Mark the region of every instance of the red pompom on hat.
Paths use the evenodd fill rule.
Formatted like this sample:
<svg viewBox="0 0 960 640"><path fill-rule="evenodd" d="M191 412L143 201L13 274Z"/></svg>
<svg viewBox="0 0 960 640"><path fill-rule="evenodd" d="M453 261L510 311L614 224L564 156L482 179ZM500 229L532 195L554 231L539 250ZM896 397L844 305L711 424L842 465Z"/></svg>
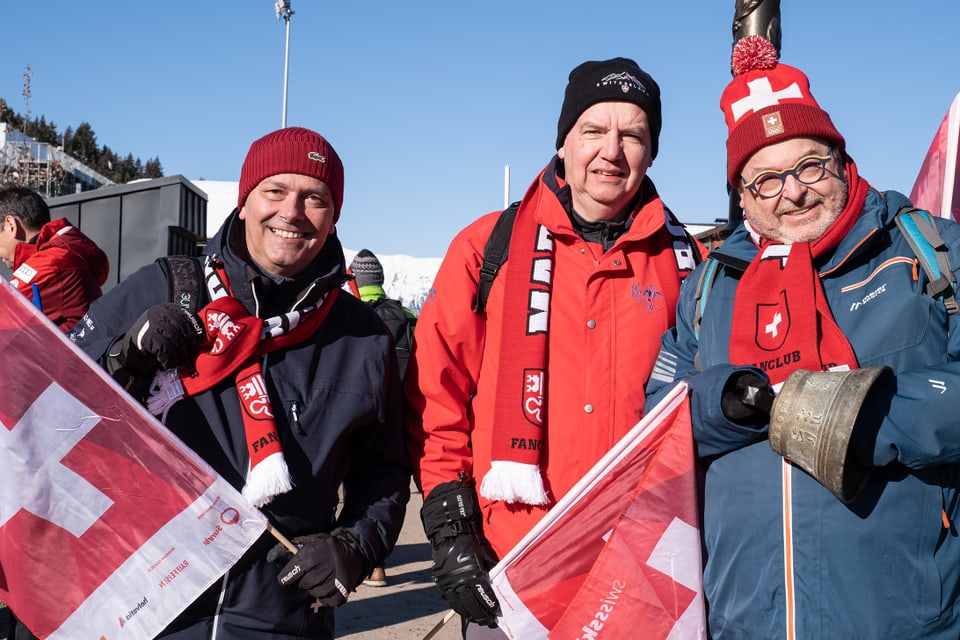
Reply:
<svg viewBox="0 0 960 640"><path fill-rule="evenodd" d="M333 195L335 207L335 217L339 218L343 199L344 169L340 158L332 146L323 136L309 129L297 127L289 127L272 132L253 142L243 163L239 180L238 209L242 209L249 193L263 180L271 176L287 173L304 175L316 178L326 183Z"/></svg>
<svg viewBox="0 0 960 640"><path fill-rule="evenodd" d="M796 137L819 138L834 144L843 153L845 149L845 141L833 124L828 114L821 108L811 94L808 80L804 73L793 67L778 63L776 50L770 42L757 34L740 39L734 47L731 67L735 76L723 93L720 103L728 127L727 152L728 159L727 172L729 183L735 187L739 186L741 169L750 157L762 147Z"/></svg>

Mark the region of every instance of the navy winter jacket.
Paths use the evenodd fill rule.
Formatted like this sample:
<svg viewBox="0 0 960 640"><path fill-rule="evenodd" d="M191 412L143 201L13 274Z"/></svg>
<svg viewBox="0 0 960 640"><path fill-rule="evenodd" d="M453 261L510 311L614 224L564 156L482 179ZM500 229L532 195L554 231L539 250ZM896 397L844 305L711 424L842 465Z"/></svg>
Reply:
<svg viewBox="0 0 960 640"><path fill-rule="evenodd" d="M263 355L262 364L286 461L295 487L261 508L267 517L288 538L345 527L358 537L369 568L380 565L399 537L409 493L410 469L402 438L401 391L392 340L374 310L345 292L339 295L320 328L303 343ZM282 588L276 580L282 565L266 562L264 556L277 540L266 534L225 576L187 609L160 637L198 639L333 638L332 610L310 608L313 598L298 588ZM338 239L330 235L310 273L293 281L264 275L247 263L241 224L235 210L206 250L222 258L235 296L257 317L268 317L309 303L320 292L340 287L345 279L344 257ZM248 462L239 398L231 379L208 391L173 405L165 425L238 489L242 487ZM170 277L156 262L137 271L96 302L71 336L93 358L102 360L109 347L150 306L171 300ZM301 297L310 286L315 293ZM337 495L342 483L342 502Z"/></svg>
<svg viewBox="0 0 960 640"><path fill-rule="evenodd" d="M692 327L699 270L687 279L681 292L676 328L664 334L658 365L648 387L648 406L656 402L674 381L685 378L690 386L696 448L704 467L703 530L706 555L704 585L709 608L709 629L714 639L847 639L960 638L960 401L960 314L948 315L943 303L924 293L925 280L893 218L908 199L897 193L870 190L862 213L849 234L818 269L833 315L854 349L860 366L886 365L894 369L896 385L881 402L868 408L873 417L855 432L854 451L873 473L862 495L846 505L810 476L772 451L765 432L728 422L720 409L720 389L732 370L727 349L731 339L746 339L731 322L735 291L742 273L733 267L722 266L706 302L698 341ZM748 263L757 252L742 224L718 251ZM935 221L947 245L955 273L960 265L960 226L939 218ZM794 630L785 628L794 615Z"/></svg>

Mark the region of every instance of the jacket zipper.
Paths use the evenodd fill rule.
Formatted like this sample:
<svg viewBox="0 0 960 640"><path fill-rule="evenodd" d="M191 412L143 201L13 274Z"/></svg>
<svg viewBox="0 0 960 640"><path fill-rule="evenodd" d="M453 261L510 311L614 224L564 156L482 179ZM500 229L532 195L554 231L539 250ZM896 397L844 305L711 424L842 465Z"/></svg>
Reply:
<svg viewBox="0 0 960 640"><path fill-rule="evenodd" d="M298 435L307 435L301 424L300 419L300 406L298 401L293 401L291 405L291 425L294 431Z"/></svg>

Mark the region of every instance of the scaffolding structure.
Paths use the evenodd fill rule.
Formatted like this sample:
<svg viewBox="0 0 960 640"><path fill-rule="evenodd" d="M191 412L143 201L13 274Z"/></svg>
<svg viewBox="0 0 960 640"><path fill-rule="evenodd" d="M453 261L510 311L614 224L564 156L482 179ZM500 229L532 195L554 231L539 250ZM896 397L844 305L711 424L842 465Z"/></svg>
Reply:
<svg viewBox="0 0 960 640"><path fill-rule="evenodd" d="M12 129L8 124L0 122L0 186L15 184L32 188L47 197L52 197L96 189L114 184L111 180L48 143L40 142L18 131Z"/></svg>

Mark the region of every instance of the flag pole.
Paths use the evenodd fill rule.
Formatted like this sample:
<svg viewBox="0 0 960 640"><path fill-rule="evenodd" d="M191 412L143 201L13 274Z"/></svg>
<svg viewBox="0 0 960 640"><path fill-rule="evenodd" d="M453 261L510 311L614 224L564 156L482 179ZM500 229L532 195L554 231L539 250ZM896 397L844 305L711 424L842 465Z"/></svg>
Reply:
<svg viewBox="0 0 960 640"><path fill-rule="evenodd" d="M424 636L422 640L429 640L435 636L457 613L451 609L445 615L442 620L441 620Z"/></svg>
<svg viewBox="0 0 960 640"><path fill-rule="evenodd" d="M268 522L267 525L267 530L286 548L292 553L295 554L299 551L298 547L294 544L274 527L272 523Z"/></svg>

